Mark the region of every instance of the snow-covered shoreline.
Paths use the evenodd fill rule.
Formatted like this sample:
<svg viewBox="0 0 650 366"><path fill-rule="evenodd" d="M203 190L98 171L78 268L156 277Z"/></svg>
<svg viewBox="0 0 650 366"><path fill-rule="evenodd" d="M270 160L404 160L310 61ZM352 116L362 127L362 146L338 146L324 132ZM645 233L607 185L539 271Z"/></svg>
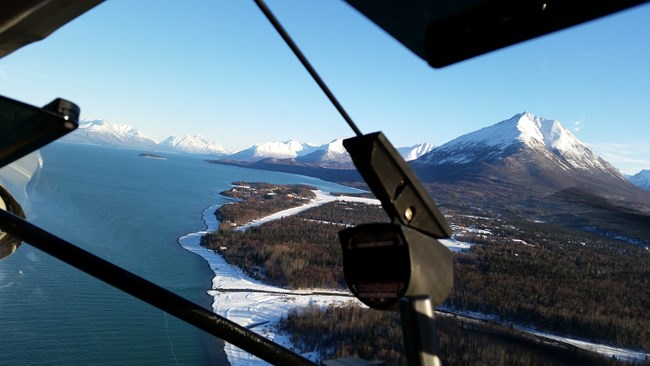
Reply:
<svg viewBox="0 0 650 366"><path fill-rule="evenodd" d="M249 277L238 267L228 264L221 255L200 245L200 238L207 233L217 230L219 222L213 212L222 205L212 205L203 210L202 218L206 226L205 230L188 234L179 238L178 242L183 248L200 256L206 261L215 275L212 281L212 289L208 292L214 299L212 307L214 312L245 327L249 327L258 333L288 348L292 348L289 336L278 334L275 330L275 325L279 319L295 307L313 304L325 306L331 304L344 304L351 301L358 301L349 292L324 289L290 290L268 285ZM282 211L241 226L236 230L243 230L269 221L296 214L307 209L337 200L379 204L378 200L347 196L334 196L317 190L315 199L302 206ZM230 363L234 365L266 365L267 363L227 343L224 350ZM303 354L311 358L316 357L315 353Z"/></svg>

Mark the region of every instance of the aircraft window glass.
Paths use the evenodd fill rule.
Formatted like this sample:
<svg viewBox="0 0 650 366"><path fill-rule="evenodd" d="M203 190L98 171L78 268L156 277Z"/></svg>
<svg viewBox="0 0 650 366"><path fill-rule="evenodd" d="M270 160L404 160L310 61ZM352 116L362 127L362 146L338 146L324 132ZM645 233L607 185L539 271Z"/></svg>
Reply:
<svg viewBox="0 0 650 366"><path fill-rule="evenodd" d="M344 282L324 268L341 268L328 262L340 248L295 252L285 243L336 241L336 227L388 220L372 198L353 196L366 186L352 173L339 139L354 135L252 3L247 2L161 3L158 7L113 0L99 5L45 39L0 59L1 95L42 107L58 96L80 105L82 126L69 136L0 171L0 183L18 200L28 220L75 244L199 304L285 342L295 339L278 332L275 321L298 305L340 303L349 299ZM428 142L404 153L424 154L410 163L448 219L455 234L444 243L454 251L455 291L441 309L462 316L513 324L513 329L593 342L601 353L646 362L650 358L647 271L650 264L650 233L646 227L650 213L650 150L646 140L650 133L650 42L647 5L435 71L344 2L326 3L268 1L271 8L365 134L381 130L400 149ZM225 364L227 359L249 357L198 330L23 244L13 255L0 261L0 354L4 364ZM273 247L265 248L265 260L255 261L249 247L236 247L238 233L222 225L241 225L236 220L217 222L214 211L223 205L241 203L252 196L252 203L239 205L234 214L253 219L319 199L320 206L248 229L245 239L260 244L273 235ZM454 330L442 335L443 351L455 355L448 342L460 338L470 349L491 341L483 335L462 335L455 324L444 324ZM271 286L326 288L325 294L269 294ZM209 250L200 245L201 234L226 229L229 239L211 238ZM258 186L254 182L309 185L309 190ZM222 258L245 262L244 272L227 267ZM383 313L375 316L381 324L395 321ZM381 342L398 334L375 334ZM326 264L314 265L312 251ZM395 353L376 356L395 361ZM230 165L207 162L226 158ZM337 192L349 198L341 199L326 192ZM394 332L393 326L372 331ZM541 359L544 350L530 353Z"/></svg>

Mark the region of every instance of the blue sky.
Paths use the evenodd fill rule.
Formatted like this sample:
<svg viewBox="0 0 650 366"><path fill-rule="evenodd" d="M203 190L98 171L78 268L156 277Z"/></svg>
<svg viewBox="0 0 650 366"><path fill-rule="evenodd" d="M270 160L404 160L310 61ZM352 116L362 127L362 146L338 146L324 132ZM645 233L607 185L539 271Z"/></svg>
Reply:
<svg viewBox="0 0 650 366"><path fill-rule="evenodd" d="M111 0L88 12L43 41L24 48L0 60L0 85L3 95L41 106L60 96L80 104L83 118L100 118L133 126L159 140L173 134L199 133L232 150L242 149L258 142L296 140L320 144L353 134L252 1L141 1ZM627 174L650 168L650 6L645 6L435 71L343 1L267 0L269 5L364 133L382 130L397 147L423 142L440 145L460 135L496 123L524 110L563 122L580 139Z"/></svg>

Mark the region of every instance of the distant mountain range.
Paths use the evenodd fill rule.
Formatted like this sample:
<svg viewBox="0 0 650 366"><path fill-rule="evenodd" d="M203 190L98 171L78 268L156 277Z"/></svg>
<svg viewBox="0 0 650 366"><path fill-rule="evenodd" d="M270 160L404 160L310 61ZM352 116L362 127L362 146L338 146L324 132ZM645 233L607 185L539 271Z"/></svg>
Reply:
<svg viewBox="0 0 650 366"><path fill-rule="evenodd" d="M597 155L557 121L545 119L526 112L515 115L509 119L459 137L437 148L426 142L407 147L397 147L398 151L414 168L425 181L503 182L509 185L518 184L530 187L548 187L542 191L573 186L578 182L583 186L600 191L610 191L609 186L614 182L619 183L627 179L640 188L650 190L650 170L645 170L631 177L625 177L609 163ZM64 137L63 141L156 151L207 155L230 164L265 169L304 173L300 170L318 171L321 178L327 178L327 170L353 170L354 166L340 139L321 145L312 144L295 141L258 143L246 149L233 153L217 143L199 135L172 136L158 142L136 129L126 124L113 124L105 120L83 120L78 130ZM350 177L358 175L338 171L336 175Z"/></svg>
<svg viewBox="0 0 650 366"><path fill-rule="evenodd" d="M95 144L107 146L120 147L137 148L150 150L154 149L158 146L157 142L133 127L125 124L112 124L105 120L83 120L80 124L78 129L62 138L62 141Z"/></svg>
<svg viewBox="0 0 650 366"><path fill-rule="evenodd" d="M255 144L249 148L233 153L219 144L200 135L171 136L158 142L131 126L124 124L113 124L105 120L83 120L77 130L61 139L68 142L94 144L107 146L148 150L153 151L209 155L235 161L248 162L260 161L266 159L296 159L300 162L338 168L353 168L351 160L344 148L340 139L321 145L303 143L293 140L282 142L268 142ZM432 149L432 145L426 142L409 147L398 148L406 160L413 160Z"/></svg>

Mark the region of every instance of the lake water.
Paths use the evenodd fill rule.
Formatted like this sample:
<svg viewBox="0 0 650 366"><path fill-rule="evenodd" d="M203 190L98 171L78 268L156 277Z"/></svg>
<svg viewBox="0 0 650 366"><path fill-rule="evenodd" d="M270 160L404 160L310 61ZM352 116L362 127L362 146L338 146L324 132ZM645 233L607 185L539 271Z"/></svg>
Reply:
<svg viewBox="0 0 650 366"><path fill-rule="evenodd" d="M303 183L316 186L325 191L351 191L345 187L308 177L210 164L195 156L164 154L165 160L140 157L138 151L83 145L55 143L42 150L44 167L28 186L30 204L27 213L30 221L83 248L209 309L213 299L205 292L210 289L213 274L203 259L183 249L176 241L181 235L203 229L201 213L208 206L225 202L217 193L229 188L230 183L237 180L279 183ZM45 254L24 243L14 255L0 262L0 365L227 365L220 341Z"/></svg>

